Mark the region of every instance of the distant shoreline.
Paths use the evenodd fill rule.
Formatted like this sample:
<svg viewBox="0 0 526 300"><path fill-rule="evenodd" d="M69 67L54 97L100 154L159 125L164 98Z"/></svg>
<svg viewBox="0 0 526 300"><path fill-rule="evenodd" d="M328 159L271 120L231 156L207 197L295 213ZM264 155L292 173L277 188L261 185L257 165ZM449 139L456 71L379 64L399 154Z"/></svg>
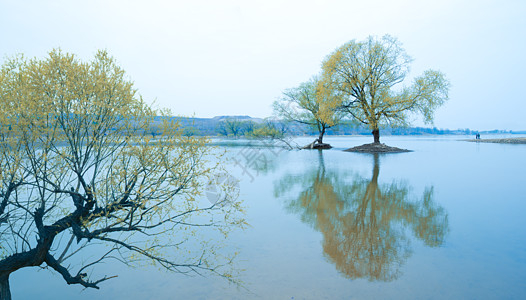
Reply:
<svg viewBox="0 0 526 300"><path fill-rule="evenodd" d="M466 139L462 141L466 141L471 142L491 143L495 143L514 144L526 144L526 138L522 137L517 137L519 138L508 138L488 139Z"/></svg>

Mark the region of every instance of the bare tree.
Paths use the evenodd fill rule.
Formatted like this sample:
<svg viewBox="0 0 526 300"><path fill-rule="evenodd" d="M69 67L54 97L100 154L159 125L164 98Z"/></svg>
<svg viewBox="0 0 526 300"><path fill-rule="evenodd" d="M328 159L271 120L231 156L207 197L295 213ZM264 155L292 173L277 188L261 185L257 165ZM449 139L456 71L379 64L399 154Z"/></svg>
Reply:
<svg viewBox="0 0 526 300"><path fill-rule="evenodd" d="M220 121L217 127L217 131L222 135L229 136L236 138L242 135L243 134L244 122L234 117L229 117L222 120Z"/></svg>
<svg viewBox="0 0 526 300"><path fill-rule="evenodd" d="M291 130L290 122L274 119L266 119L263 123L259 124L254 129L249 135L250 138L258 139L263 141L267 141L267 145L268 144L275 146L281 146L286 148L290 150L295 149L301 149L301 147L295 143L293 141Z"/></svg>
<svg viewBox="0 0 526 300"><path fill-rule="evenodd" d="M116 259L129 265L146 259L174 272L211 272L231 279L231 256L221 257L214 244L199 239L199 228L206 227L224 234L245 223L239 214L239 205L230 193L223 193L220 200L211 205L202 206L198 196L216 172L205 162L212 154L204 139L183 136L177 124L164 121L162 131L154 140L145 133L158 113L144 103L123 71L105 51L99 51L91 62L81 62L75 56L54 50L43 60L16 57L5 62L0 72L0 194L0 299L10 299L9 275L22 268L35 266L49 268L59 273L67 283L98 289L100 283L112 278L114 274L96 275L96 265L108 259ZM88 251L93 260L75 259ZM223 205L227 200L231 205Z"/></svg>

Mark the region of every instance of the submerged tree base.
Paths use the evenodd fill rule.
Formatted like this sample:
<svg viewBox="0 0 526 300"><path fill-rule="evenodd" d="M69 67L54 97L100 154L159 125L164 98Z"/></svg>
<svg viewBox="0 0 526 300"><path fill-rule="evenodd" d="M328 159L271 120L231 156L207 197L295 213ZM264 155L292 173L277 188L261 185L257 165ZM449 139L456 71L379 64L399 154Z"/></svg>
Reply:
<svg viewBox="0 0 526 300"><path fill-rule="evenodd" d="M345 150L343 151L350 152L372 153L392 153L411 152L411 150L403 149L395 147L388 146L382 143L369 143L371 144L366 144L354 147Z"/></svg>
<svg viewBox="0 0 526 300"><path fill-rule="evenodd" d="M323 143L318 143L315 141L301 148L304 149L330 149L333 147L329 144Z"/></svg>

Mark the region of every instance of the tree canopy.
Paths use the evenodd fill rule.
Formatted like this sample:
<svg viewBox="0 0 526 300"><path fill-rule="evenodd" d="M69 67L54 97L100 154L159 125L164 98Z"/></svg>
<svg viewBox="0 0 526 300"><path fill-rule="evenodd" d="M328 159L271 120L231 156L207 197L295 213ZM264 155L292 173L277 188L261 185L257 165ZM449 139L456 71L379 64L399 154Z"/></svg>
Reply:
<svg viewBox="0 0 526 300"><path fill-rule="evenodd" d="M274 102L274 113L288 121L292 121L312 126L318 130L319 136L315 142L322 144L324 135L327 129L338 124L341 120L343 116L337 109L341 103L340 95L337 91L329 86L330 82L320 80L319 76L314 76L309 81L302 83L296 88L287 89L283 94L282 98Z"/></svg>
<svg viewBox="0 0 526 300"><path fill-rule="evenodd" d="M379 131L381 127L388 125L392 127L408 125L412 117L418 114L422 115L425 123L432 123L435 110L445 102L448 98L449 83L444 74L435 70L428 70L414 79L412 84L408 86L400 86L408 74L411 60L397 39L388 35L386 35L379 39L371 36L364 41L353 40L338 48L325 59L322 66L324 79L328 81L340 92L344 94L340 108L349 114L358 121L369 126L372 131L375 143L379 143L380 139Z"/></svg>
<svg viewBox="0 0 526 300"><path fill-rule="evenodd" d="M212 242L200 237L199 229L205 227L222 235L244 223L234 194L225 192L215 204L203 206L199 196L205 184L213 179L218 167L207 163L213 154L205 139L185 136L179 125L165 120L154 140L148 130L155 116L161 114L143 101L124 72L105 51L99 51L91 61L85 63L72 55L54 49L46 59L26 59L21 55L5 61L0 70L0 183L0 299L10 299L9 275L19 269L34 266L46 266L60 274L68 284L77 284L91 288L99 288L100 283L111 278L113 274L96 274L97 264L113 258L129 265L141 261L149 261L175 272L211 272L230 278L230 256L222 257ZM83 250L96 243L85 258Z"/></svg>

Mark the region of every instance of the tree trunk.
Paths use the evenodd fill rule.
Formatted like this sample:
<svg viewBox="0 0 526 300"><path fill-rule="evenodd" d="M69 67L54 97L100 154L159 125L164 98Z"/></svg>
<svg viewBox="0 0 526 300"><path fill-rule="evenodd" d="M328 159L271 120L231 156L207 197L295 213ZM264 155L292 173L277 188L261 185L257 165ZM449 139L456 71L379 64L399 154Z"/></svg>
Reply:
<svg viewBox="0 0 526 300"><path fill-rule="evenodd" d="M11 296L9 282L9 274L5 275L1 275L0 278L0 300L11 300Z"/></svg>
<svg viewBox="0 0 526 300"><path fill-rule="evenodd" d="M373 129L372 133L374 138L374 143L380 143L380 133L379 129Z"/></svg>
<svg viewBox="0 0 526 300"><path fill-rule="evenodd" d="M322 127L322 129L319 133L318 143L321 144L323 143L323 138L326 128L324 127Z"/></svg>

